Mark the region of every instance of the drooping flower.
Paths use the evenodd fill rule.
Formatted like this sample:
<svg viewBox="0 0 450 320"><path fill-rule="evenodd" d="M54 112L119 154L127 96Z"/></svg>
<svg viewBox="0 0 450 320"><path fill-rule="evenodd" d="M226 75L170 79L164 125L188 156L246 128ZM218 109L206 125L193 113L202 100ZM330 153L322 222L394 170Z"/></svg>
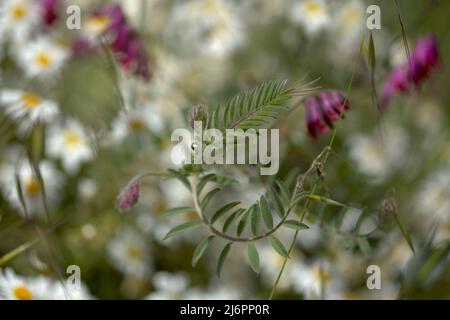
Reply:
<svg viewBox="0 0 450 320"><path fill-rule="evenodd" d="M117 198L116 203L118 209L122 211L128 210L134 207L138 201L139 200L140 190L139 180L139 176L131 180L122 190Z"/></svg>
<svg viewBox="0 0 450 320"><path fill-rule="evenodd" d="M422 83L429 77L431 71L439 67L440 63L440 57L436 39L432 34L428 34L420 38L419 38L413 51L410 57L410 61L405 62L402 66L396 67L388 77L382 89L381 96L381 102L384 107L386 107L392 96L410 91L419 88Z"/></svg>
<svg viewBox="0 0 450 320"><path fill-rule="evenodd" d="M310 137L315 138L321 133L328 132L333 127L332 123L342 117L344 112L350 108L348 100L342 92L336 91L323 91L307 97L304 102L306 110L306 118L307 126Z"/></svg>

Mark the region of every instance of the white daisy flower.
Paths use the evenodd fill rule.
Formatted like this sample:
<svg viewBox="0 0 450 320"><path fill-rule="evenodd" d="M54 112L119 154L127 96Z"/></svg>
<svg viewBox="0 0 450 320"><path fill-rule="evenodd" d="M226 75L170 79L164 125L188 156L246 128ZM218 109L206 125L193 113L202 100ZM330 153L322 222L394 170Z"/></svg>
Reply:
<svg viewBox="0 0 450 320"><path fill-rule="evenodd" d="M344 5L340 7L337 13L336 24L335 28L337 36L336 39L342 48L346 46L350 46L352 50L359 49L359 43L362 32L365 30L366 26L365 24L366 20L366 8L363 3L359 0L349 0L351 1L346 1Z"/></svg>
<svg viewBox="0 0 450 320"><path fill-rule="evenodd" d="M151 293L144 298L147 300L177 300L185 298L185 294L188 286L188 278L186 274L181 272L176 273L172 274L164 271L160 271L154 275L152 280L155 291Z"/></svg>
<svg viewBox="0 0 450 320"><path fill-rule="evenodd" d="M139 278L144 278L148 277L152 270L153 260L148 245L148 241L134 230L128 228L120 231L118 235L111 240L107 247L108 252L112 262L118 270L129 276L133 276Z"/></svg>
<svg viewBox="0 0 450 320"><path fill-rule="evenodd" d="M67 49L59 45L47 38L41 37L18 48L17 53L17 61L20 66L28 77L42 77L47 78L53 76L61 69L70 54Z"/></svg>
<svg viewBox="0 0 450 320"><path fill-rule="evenodd" d="M172 36L176 37L175 42L182 47L191 47L195 46L199 52L214 56L221 57L226 55L232 51L241 44L244 37L242 24L230 3L222 0L201 0L197 1L187 1L180 5L175 7L172 14L170 26L174 27L170 31Z"/></svg>
<svg viewBox="0 0 450 320"><path fill-rule="evenodd" d="M77 121L73 119L68 119L64 125L50 128L47 140L47 150L48 154L62 160L62 164L65 170L70 174L76 174L79 170L82 163L90 160L94 157L94 152L89 143L88 135L82 125Z"/></svg>
<svg viewBox="0 0 450 320"><path fill-rule="evenodd" d="M12 269L7 269L2 272L0 269L0 298L6 300L60 300L65 298L61 285L46 277L40 276L33 278L24 278L18 275L16 275Z"/></svg>
<svg viewBox="0 0 450 320"><path fill-rule="evenodd" d="M25 91L13 89L4 89L0 91L0 108L4 108L6 113L10 118L19 122L19 132L22 134L27 133L36 122L48 122L53 120L59 111L57 104L51 101L43 99L36 94L30 91Z"/></svg>
<svg viewBox="0 0 450 320"><path fill-rule="evenodd" d="M10 38L14 43L19 44L24 43L32 32L40 22L40 9L36 0L2 0L0 7L0 37Z"/></svg>
<svg viewBox="0 0 450 320"><path fill-rule="evenodd" d="M0 168L0 184L4 194L12 206L18 210L21 214L25 214L16 187L16 173L18 177L24 194L25 202L29 214L43 213L42 187L31 166L29 161L21 161L17 164L12 162L3 164ZM42 161L38 166L43 178L47 201L49 205L57 203L60 198L60 191L64 181L63 177L54 167L49 161Z"/></svg>
<svg viewBox="0 0 450 320"><path fill-rule="evenodd" d="M403 158L406 153L408 146L408 137L405 131L399 128L389 127L383 135L384 139L380 138L379 134L375 134L371 136L360 134L355 135L349 139L350 150L349 151L350 156L356 164L359 170L364 173L375 178L374 182L380 182L388 175L401 167Z"/></svg>
<svg viewBox="0 0 450 320"><path fill-rule="evenodd" d="M418 209L419 211L432 216L442 222L450 222L450 168L447 168L430 175L420 187L418 191L417 201Z"/></svg>
<svg viewBox="0 0 450 320"><path fill-rule="evenodd" d="M159 115L149 108L142 107L144 108L135 109L128 111L121 111L112 125L111 142L118 143L122 142L124 138L130 135L139 134L145 133L148 130L155 133L160 133L164 126L162 118Z"/></svg>
<svg viewBox="0 0 450 320"><path fill-rule="evenodd" d="M331 20L328 11L327 5L324 0L304 0L300 1L296 1L293 6L290 12L291 18L294 23L297 23L302 25L308 35L313 35L317 33L329 25Z"/></svg>

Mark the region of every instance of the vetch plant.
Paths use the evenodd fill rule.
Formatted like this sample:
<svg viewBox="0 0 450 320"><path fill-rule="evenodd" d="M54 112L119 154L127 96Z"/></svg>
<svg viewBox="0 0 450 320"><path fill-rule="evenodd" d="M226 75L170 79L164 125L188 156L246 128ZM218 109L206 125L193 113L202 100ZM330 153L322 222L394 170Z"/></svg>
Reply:
<svg viewBox="0 0 450 320"><path fill-rule="evenodd" d="M254 203L246 207L242 206L240 201L229 201L219 206L211 204L228 184L239 185L240 181L213 173L209 169L210 165L199 162L186 164L177 170L171 169L165 174L144 173L136 176L122 191L118 198L117 204L119 209L124 210L132 208L137 202L139 195L139 183L143 178L158 175L179 180L192 195L192 205L172 208L163 213L161 217L169 217L195 211L198 219L175 226L167 232L165 239L178 235L188 230L203 227L209 232L198 244L192 258L192 266L196 265L204 254L211 242L220 239L225 243L219 255L216 270L217 275L220 276L230 250L239 243L246 243L248 260L253 271L260 272L260 260L257 247L257 241L267 241L276 252L285 259L289 258L290 248L277 238L277 232L282 228L294 229L296 233L309 227L302 222L303 218L292 214L302 201L317 201L331 205L346 206L338 202L314 193L314 189L310 190L306 188L306 180L322 170L331 150L330 144L324 148L311 163L306 172L298 175L292 188L286 181L276 178L267 184L265 193ZM315 89L308 86L297 89L288 87L286 81L275 80L264 83L233 98L226 105L218 107L208 114L205 106L195 106L190 113L190 125L197 129L198 123L221 133L231 129L250 130L270 128L274 120L282 118L283 112L292 108L291 100L295 97L306 97L307 119L308 128L312 137L316 135L316 128L323 122L332 127L331 122L338 120L350 106L345 95L337 91L326 91L314 93ZM206 145L212 141L197 140L192 143ZM319 133L327 130L318 128ZM233 140L231 146L236 146ZM218 149L224 144L220 143ZM227 141L227 147L231 144Z"/></svg>

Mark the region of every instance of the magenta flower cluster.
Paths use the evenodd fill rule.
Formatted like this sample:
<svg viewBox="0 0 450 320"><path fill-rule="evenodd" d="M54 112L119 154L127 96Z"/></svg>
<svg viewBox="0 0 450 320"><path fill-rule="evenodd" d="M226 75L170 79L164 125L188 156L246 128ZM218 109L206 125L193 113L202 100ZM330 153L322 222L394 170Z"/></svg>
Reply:
<svg viewBox="0 0 450 320"><path fill-rule="evenodd" d="M306 121L308 130L310 137L315 138L321 133L328 132L334 125L331 123L343 117L343 113L351 107L348 100L342 92L336 91L322 91L307 97L304 102L306 110Z"/></svg>
<svg viewBox="0 0 450 320"><path fill-rule="evenodd" d="M105 35L109 42L110 48L114 53L117 60L125 69L134 74L141 77L146 80L150 79L151 75L148 56L134 29L130 26L120 5L116 4L107 5L107 6L94 13L94 15L107 16L110 22L105 31Z"/></svg>
<svg viewBox="0 0 450 320"><path fill-rule="evenodd" d="M386 107L392 96L403 93L409 92L414 89L418 89L423 82L425 80L430 76L431 71L439 67L440 61L439 52L436 39L431 33L418 39L415 47L411 54L410 61L405 62L405 64L400 66L393 70L384 84L381 93L381 100L382 106Z"/></svg>

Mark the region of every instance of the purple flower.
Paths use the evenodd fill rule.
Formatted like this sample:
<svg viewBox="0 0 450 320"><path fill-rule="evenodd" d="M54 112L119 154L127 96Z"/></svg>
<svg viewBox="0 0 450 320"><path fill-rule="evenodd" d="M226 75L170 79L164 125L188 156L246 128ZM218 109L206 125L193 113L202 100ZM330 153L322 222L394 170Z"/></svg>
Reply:
<svg viewBox="0 0 450 320"><path fill-rule="evenodd" d="M108 23L101 35L107 40L110 47L113 52L116 59L123 68L129 72L141 77L146 80L151 79L151 71L149 67L149 59L146 51L139 39L137 33L128 23L125 15L120 5L116 4L112 4L106 6L99 10L93 13L93 17L108 17ZM74 53L78 53L92 49L92 45L82 39L77 39L72 47Z"/></svg>
<svg viewBox="0 0 450 320"><path fill-rule="evenodd" d="M403 65L395 69L389 76L382 88L381 99L382 105L386 107L391 97L397 94L408 92L415 88L419 88L421 83L427 79L431 71L439 67L440 61L439 52L436 39L433 35L429 34L418 39L415 47L411 55L411 59Z"/></svg>
<svg viewBox="0 0 450 320"><path fill-rule="evenodd" d="M351 107L348 101L344 94L338 91L323 91L316 94L309 96L305 99L306 117L307 126L310 137L315 138L321 133L328 132L334 125L331 123L343 117L343 113Z"/></svg>
<svg viewBox="0 0 450 320"><path fill-rule="evenodd" d="M139 179L139 177L132 179L122 190L117 198L116 202L117 208L121 211L129 210L130 209L135 206L138 201L140 192Z"/></svg>
<svg viewBox="0 0 450 320"><path fill-rule="evenodd" d="M40 0L39 3L40 8L42 13L42 18L44 23L49 26L54 24L58 18L58 11L60 4L60 0Z"/></svg>

